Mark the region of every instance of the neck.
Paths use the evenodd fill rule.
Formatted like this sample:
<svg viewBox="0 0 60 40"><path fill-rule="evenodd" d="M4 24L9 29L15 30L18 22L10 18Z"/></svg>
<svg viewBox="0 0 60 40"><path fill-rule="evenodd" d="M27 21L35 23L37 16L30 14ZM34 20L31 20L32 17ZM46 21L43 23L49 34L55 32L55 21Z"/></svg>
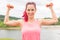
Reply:
<svg viewBox="0 0 60 40"><path fill-rule="evenodd" d="M29 17L28 20L28 22L30 22L34 21L34 17Z"/></svg>

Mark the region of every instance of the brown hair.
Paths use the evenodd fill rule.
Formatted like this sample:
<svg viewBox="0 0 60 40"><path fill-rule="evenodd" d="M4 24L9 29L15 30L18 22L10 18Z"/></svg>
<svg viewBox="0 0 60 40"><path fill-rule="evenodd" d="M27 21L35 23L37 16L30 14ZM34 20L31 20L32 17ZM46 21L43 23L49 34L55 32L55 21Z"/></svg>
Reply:
<svg viewBox="0 0 60 40"><path fill-rule="evenodd" d="M36 4L33 2L28 2L26 5L26 9L27 7L27 6L33 4L36 10Z"/></svg>
<svg viewBox="0 0 60 40"><path fill-rule="evenodd" d="M23 16L26 23L28 20L28 16L26 12L27 6L33 4L36 10L36 4L33 2L29 2L26 4L26 8L24 12L22 18Z"/></svg>

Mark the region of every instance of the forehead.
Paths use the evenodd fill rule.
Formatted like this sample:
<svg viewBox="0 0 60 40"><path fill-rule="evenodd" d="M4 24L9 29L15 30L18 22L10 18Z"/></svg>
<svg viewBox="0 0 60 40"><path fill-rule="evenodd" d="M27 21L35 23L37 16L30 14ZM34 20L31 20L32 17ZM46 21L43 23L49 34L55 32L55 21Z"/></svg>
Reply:
<svg viewBox="0 0 60 40"><path fill-rule="evenodd" d="M34 5L33 4L29 4L28 6L27 4L27 9L35 9Z"/></svg>

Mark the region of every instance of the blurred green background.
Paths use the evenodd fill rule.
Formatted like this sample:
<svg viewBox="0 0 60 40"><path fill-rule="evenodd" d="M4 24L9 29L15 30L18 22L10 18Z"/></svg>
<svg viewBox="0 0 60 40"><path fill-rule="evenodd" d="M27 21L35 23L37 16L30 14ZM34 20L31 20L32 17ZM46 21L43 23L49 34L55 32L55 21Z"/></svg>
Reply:
<svg viewBox="0 0 60 40"><path fill-rule="evenodd" d="M7 28L10 27L10 26L6 25L3 22L4 21L4 15L0 15L0 28ZM12 17L10 16L10 20L17 20L17 19L21 19L21 18ZM52 24L52 25L60 25L60 17L58 18L59 21L56 24ZM44 18L44 19L50 19L49 17L48 18ZM19 27L18 25L17 27ZM13 27L11 26L11 27Z"/></svg>

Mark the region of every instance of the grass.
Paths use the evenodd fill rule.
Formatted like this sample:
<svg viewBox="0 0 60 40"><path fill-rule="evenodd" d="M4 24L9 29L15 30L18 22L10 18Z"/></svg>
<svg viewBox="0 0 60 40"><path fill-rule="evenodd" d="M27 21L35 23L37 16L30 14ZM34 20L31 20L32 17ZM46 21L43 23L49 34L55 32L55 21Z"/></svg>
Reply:
<svg viewBox="0 0 60 40"><path fill-rule="evenodd" d="M0 40L13 40L15 39L9 38L0 38Z"/></svg>
<svg viewBox="0 0 60 40"><path fill-rule="evenodd" d="M2 27L2 29L0 26L0 29L12 30L20 30L22 28L18 27L5 27L7 28Z"/></svg>

